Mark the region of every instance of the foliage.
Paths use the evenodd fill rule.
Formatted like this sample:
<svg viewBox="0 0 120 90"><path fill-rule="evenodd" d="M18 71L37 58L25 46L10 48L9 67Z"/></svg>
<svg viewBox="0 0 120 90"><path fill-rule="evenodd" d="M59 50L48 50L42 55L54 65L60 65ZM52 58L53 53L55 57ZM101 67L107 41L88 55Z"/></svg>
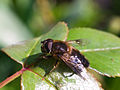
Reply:
<svg viewBox="0 0 120 90"><path fill-rule="evenodd" d="M82 54L88 59L90 63L90 67L88 68L89 72L95 76L101 83L103 88L107 90L111 90L120 89L119 83L119 77L120 73L119 66L120 62L119 61L119 56L120 42L118 37L107 32L110 32L120 36L120 26L119 28L120 16L119 7L120 1L118 0L111 1L91 0L1 0L0 3L0 48L4 48L0 52L0 81L7 80L5 84L7 84L0 90L8 90L6 89L13 90L20 89L20 84L21 84L27 88L29 88L28 85L33 86L32 88L38 87L39 84L43 84L48 86L51 85L55 88L62 88L59 86L65 84L65 86L69 85L69 84L73 86L79 82L79 86L83 86L77 88L82 88L86 86L84 86L86 82L81 81L81 78L75 74L70 77L63 77L62 73L66 74L70 74L72 71L61 61L59 67L45 78L45 80L41 80L44 74L48 72L53 67L56 60L52 59L48 60L40 60L38 58L41 54L41 41L47 38L62 40L66 40L82 39L83 41L87 41L87 44L81 46L77 44L71 44L76 48L81 51ZM88 73L89 77L91 77L90 81L97 83L92 84L99 87L98 82ZM60 23L55 26L54 25L60 21L64 21L68 24ZM12 76L12 79L7 79L5 78ZM70 28L69 33L67 32L68 27ZM33 63L40 61L37 65ZM21 74L21 78L15 78L20 76ZM60 77L52 77L58 75ZM50 30L51 26L54 28ZM28 65L33 64L32 67ZM116 76L118 78L111 78ZM105 31L105 32L102 32L101 29ZM96 27L98 29L92 29ZM35 38L32 41L31 38ZM12 47L11 44L15 44ZM33 79L35 83L32 83ZM50 79L50 85L48 83ZM31 76L33 78L31 81ZM25 68L29 67L29 69ZM95 73L95 71L99 73ZM22 82L20 83L20 79ZM59 82L58 84L58 80L60 80ZM92 68L92 73L91 71Z"/></svg>
<svg viewBox="0 0 120 90"><path fill-rule="evenodd" d="M120 57L116 54L118 54L120 47L120 43L118 43L119 39L116 36L103 32L92 29L86 28L79 28L71 29L68 35L68 29L65 23L58 23L52 30L45 34L39 37L32 40L21 42L17 44L3 48L2 51L4 52L14 60L22 65L22 69L13 75L13 79L12 76L9 81L9 79L5 81L6 83L14 79L20 75L22 75L21 78L22 81L21 82L22 88L27 89L31 88L34 89L38 89L36 88L42 89L40 88L51 89L70 89L68 88L74 89L74 87L77 87L79 89L85 88L85 89L89 88L89 90L91 86L90 82L93 85L91 89L92 90L94 86L94 89L101 89L98 82L94 80L94 79L88 72L89 78L90 79L83 81L81 77L74 75L71 76L71 77L64 77L64 75L66 76L66 72L67 74L67 76L71 72L68 67L64 64L61 64L61 66L53 72L46 76L45 78L44 75L52 69L55 62L55 60L54 59L46 60L42 60L39 58L41 53L41 41L47 39L47 38L51 38L57 40L66 40L67 36L68 38L68 40L72 40L76 39L85 38L91 41L87 46L80 48L79 47L81 46L74 45L74 47L81 51L87 58L90 62L90 67L96 70L105 75L112 76L119 76L120 71L119 70L119 61L120 60L116 59ZM77 82L81 83L80 87L77 86ZM35 63L39 60L38 64L32 64ZM100 37L102 36L106 37L105 39ZM87 87L86 86L86 82L89 83ZM63 69L67 67L68 69ZM102 60L104 60L104 64L103 62ZM3 84L5 83L1 83L1 85ZM73 87L71 87L71 83ZM109 38L112 37L112 39ZM113 67L112 69L110 68Z"/></svg>

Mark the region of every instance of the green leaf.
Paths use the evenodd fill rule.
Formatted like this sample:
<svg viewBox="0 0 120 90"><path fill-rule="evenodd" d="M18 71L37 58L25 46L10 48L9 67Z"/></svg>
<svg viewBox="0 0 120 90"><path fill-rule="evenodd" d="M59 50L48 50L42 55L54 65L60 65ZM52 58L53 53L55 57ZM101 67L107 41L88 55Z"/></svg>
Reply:
<svg viewBox="0 0 120 90"><path fill-rule="evenodd" d="M72 73L68 72L60 72L59 68L60 70L61 68L63 69L60 65L55 71L51 72L49 76L46 76L48 77L44 80L42 80L42 76L40 79L40 76L37 75L33 72L27 71L23 73L22 78L22 89L27 90L30 88L32 88L32 90L36 90L34 89L41 90L41 89L48 90L94 90L92 89L97 90L101 90L100 86L99 88L99 84L88 72L87 74L89 75L89 79L85 80L84 80L79 76L75 74L73 76ZM69 70L65 70L66 68L69 69L68 67L64 66L64 69L63 71L67 71Z"/></svg>
<svg viewBox="0 0 120 90"><path fill-rule="evenodd" d="M75 44L73 44L73 46L81 51L81 53L83 53L89 61L90 63L90 68L91 68L97 71L102 74L109 76L120 76L120 54L119 56L120 52L120 38L119 38L114 35L104 32L93 29L87 28L73 28L75 29L71 29L68 36L68 40L82 39L86 39L89 43L87 45L80 47L79 45Z"/></svg>
<svg viewBox="0 0 120 90"><path fill-rule="evenodd" d="M31 89L32 90L37 90L35 89L39 90L46 89L44 90L55 89L52 84L51 86L47 81L43 80L42 79L42 78L34 73L29 71L25 71L22 76L22 83L21 81L22 88L23 90L27 90ZM49 85L50 85L50 86L49 87Z"/></svg>
<svg viewBox="0 0 120 90"><path fill-rule="evenodd" d="M30 63L32 59L34 61L37 59L40 61L35 64L31 63L34 64L30 67L25 69L27 70L25 71L24 71L21 77L21 83L22 89L27 90L31 88L33 90L37 89L38 90L43 89L47 90L51 89L54 90L58 89L62 90L79 89L87 89L91 90L95 89L96 90L101 89L99 83L87 72L84 74L87 75L87 80L84 80L79 76L73 73L73 72L66 64L61 61L59 67L52 72L48 75L45 77L43 76L47 73L53 68L56 61L55 59L51 58L47 59L49 60L37 58L40 55L41 51L41 41L47 39L47 38L51 38L57 40L66 40L68 33L68 29L65 23L58 23L51 31L43 35L42 36L29 41L25 41L20 43L16 45L11 46L2 49L5 53L13 59L21 64L22 64L23 68L22 70L24 69L24 65L25 63L30 61Z"/></svg>
<svg viewBox="0 0 120 90"><path fill-rule="evenodd" d="M62 23L58 23L52 30L45 34L39 37L32 40L26 41L21 42L14 45L10 46L7 47L2 49L3 53L4 52L9 56L16 61L21 64L23 64L29 56L41 53L41 41L45 40L45 39L49 38L57 40L65 40L67 37L68 32L68 28L67 28L66 24L61 22Z"/></svg>

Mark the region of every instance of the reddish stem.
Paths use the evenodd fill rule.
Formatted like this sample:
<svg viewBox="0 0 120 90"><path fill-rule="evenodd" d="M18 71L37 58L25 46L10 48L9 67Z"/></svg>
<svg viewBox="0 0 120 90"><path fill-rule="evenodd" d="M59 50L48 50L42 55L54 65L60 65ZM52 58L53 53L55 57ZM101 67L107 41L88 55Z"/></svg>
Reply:
<svg viewBox="0 0 120 90"><path fill-rule="evenodd" d="M0 83L0 88L1 88L16 78L20 76L23 72L27 70L26 68L22 68L22 69L11 76L6 79Z"/></svg>
<svg viewBox="0 0 120 90"><path fill-rule="evenodd" d="M30 67L35 64L31 64L29 65L25 68L24 67L19 71L9 77L0 83L0 88L1 88L13 80L21 75L24 71L29 70L30 70L29 67Z"/></svg>

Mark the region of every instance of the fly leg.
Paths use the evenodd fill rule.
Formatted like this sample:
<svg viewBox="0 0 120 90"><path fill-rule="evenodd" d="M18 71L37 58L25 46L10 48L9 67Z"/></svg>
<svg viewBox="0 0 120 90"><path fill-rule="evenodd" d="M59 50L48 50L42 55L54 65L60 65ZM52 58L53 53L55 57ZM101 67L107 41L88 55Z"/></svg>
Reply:
<svg viewBox="0 0 120 90"><path fill-rule="evenodd" d="M52 57L53 57L53 56L49 54L50 55L44 54L42 56L43 59L48 59Z"/></svg>
<svg viewBox="0 0 120 90"><path fill-rule="evenodd" d="M45 76L46 78L46 76L57 68L59 64L59 61L57 60L53 68L47 73L46 73L42 79L44 79Z"/></svg>

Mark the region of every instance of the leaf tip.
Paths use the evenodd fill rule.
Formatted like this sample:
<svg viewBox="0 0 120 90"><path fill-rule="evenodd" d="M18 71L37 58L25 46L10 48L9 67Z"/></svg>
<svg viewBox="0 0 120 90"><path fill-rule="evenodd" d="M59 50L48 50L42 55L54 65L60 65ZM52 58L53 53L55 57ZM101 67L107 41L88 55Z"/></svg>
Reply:
<svg viewBox="0 0 120 90"><path fill-rule="evenodd" d="M68 36L69 31L67 23L66 23L63 21L62 21L57 24L61 24L65 25L65 28L67 29L65 29L67 33L66 34L65 39L62 41L66 41Z"/></svg>

